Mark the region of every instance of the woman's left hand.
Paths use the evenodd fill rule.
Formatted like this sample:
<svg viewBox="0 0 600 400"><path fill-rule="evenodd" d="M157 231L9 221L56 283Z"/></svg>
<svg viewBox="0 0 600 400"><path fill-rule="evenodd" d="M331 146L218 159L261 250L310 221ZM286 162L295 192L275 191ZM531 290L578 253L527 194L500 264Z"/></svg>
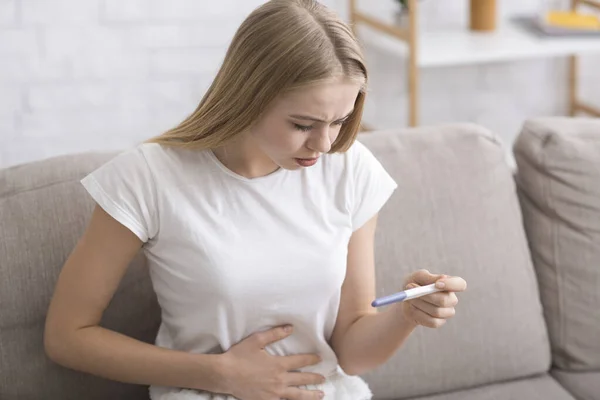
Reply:
<svg viewBox="0 0 600 400"><path fill-rule="evenodd" d="M465 280L456 276L450 276L442 274L432 274L427 270L423 269L414 272L405 279L405 289L409 289L435 283L438 288L443 289L442 291L402 302L401 308L405 318L412 323L431 328L438 328L445 324L446 321L454 316L456 312L455 308L458 302L455 292L461 292L466 290L467 284Z"/></svg>

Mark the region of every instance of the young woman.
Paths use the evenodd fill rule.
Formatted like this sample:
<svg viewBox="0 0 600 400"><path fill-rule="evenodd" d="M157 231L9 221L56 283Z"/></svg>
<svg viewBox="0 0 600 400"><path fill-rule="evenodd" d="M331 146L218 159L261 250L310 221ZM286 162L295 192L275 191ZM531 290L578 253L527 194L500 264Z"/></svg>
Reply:
<svg viewBox="0 0 600 400"><path fill-rule="evenodd" d="M48 313L45 338L47 355L64 366L118 381L149 385L153 400L218 399L264 400L289 399L362 400L372 398L368 386L357 376L387 361L417 326L438 327L455 314L456 292L466 289L464 279L418 270L406 278L407 288L436 282L446 290L389 307L378 313L369 305L375 296L373 243L378 212L397 186L366 147L355 141L364 107L367 71L359 46L348 26L315 0L273 0L256 9L243 23L233 39L217 77L195 111L177 127L117 156L81 181L97 204L87 229L63 268ZM99 327L100 320L131 260L141 248L145 253L162 313L162 323L154 346Z"/></svg>

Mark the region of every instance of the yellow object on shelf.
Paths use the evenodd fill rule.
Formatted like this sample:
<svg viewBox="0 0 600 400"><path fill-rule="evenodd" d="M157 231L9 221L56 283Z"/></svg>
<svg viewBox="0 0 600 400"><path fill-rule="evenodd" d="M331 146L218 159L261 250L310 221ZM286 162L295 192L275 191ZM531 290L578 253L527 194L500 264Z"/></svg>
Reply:
<svg viewBox="0 0 600 400"><path fill-rule="evenodd" d="M550 11L546 13L545 22L548 26L578 30L600 30L600 20L597 16L590 14L586 14L570 11Z"/></svg>

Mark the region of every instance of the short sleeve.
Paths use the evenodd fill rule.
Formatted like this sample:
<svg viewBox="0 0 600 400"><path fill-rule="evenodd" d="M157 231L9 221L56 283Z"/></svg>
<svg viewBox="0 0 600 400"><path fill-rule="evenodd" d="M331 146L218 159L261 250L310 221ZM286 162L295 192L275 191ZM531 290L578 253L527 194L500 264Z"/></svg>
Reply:
<svg viewBox="0 0 600 400"><path fill-rule="evenodd" d="M157 206L155 182L141 146L123 152L82 179L81 183L96 202L110 215L116 220L130 230L142 241L146 242L157 234L158 228Z"/></svg>
<svg viewBox="0 0 600 400"><path fill-rule="evenodd" d="M352 226L353 232L357 230L373 217L383 207L397 187L397 184L370 150L361 143L356 141L350 150L351 164L353 181L351 197L352 197Z"/></svg>

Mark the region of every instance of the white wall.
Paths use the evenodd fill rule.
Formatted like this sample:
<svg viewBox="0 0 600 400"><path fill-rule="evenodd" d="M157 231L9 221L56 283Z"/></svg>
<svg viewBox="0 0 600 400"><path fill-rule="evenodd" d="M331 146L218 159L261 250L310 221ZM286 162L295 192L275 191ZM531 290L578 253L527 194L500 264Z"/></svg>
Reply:
<svg viewBox="0 0 600 400"><path fill-rule="evenodd" d="M247 13L263 0L0 0L0 167L78 151L118 149L135 144L172 126L194 109L215 73L234 31ZM422 124L468 120L483 123L510 141L525 117L534 115L563 114L566 109L565 60L541 60L423 72L422 78ZM367 119L382 128L405 124L405 99L402 61L384 53L368 50L372 83ZM466 0L423 0L423 25L433 25L464 22ZM588 97L600 102L600 76L587 64L584 88ZM502 0L503 12L535 8L539 2L532 0ZM336 7L343 16L347 12L345 0L329 0L324 3ZM392 0L368 0L369 6L385 3Z"/></svg>

